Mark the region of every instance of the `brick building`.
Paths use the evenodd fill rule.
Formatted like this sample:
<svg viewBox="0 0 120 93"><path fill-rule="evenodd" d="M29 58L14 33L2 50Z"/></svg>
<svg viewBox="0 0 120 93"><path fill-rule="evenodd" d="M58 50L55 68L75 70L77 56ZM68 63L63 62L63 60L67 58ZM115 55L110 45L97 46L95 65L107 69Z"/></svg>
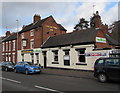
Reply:
<svg viewBox="0 0 120 93"><path fill-rule="evenodd" d="M0 37L0 63L2 60L2 37Z"/></svg>
<svg viewBox="0 0 120 93"><path fill-rule="evenodd" d="M22 27L24 28L19 32L18 39L18 61L29 61L33 63L41 63L40 60L40 53L43 53L40 50L41 45L51 36L60 35L60 34L64 34L66 33L66 29L60 24L57 23L52 16L46 17L48 18L40 19L42 18L38 15L34 15L33 19L33 23L30 24Z"/></svg>
<svg viewBox="0 0 120 93"><path fill-rule="evenodd" d="M2 57L3 61L11 61L15 63L17 60L17 33L10 33L10 31L7 31L6 34L5 38L2 40Z"/></svg>

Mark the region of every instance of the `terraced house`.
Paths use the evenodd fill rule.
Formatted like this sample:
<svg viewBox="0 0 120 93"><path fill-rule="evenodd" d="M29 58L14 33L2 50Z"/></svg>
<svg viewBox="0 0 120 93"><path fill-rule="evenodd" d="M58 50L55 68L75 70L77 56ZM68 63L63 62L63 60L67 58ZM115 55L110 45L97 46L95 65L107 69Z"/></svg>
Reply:
<svg viewBox="0 0 120 93"><path fill-rule="evenodd" d="M15 63L17 60L17 33L10 33L10 31L7 31L6 34L5 38L2 40L2 57L3 61L11 61Z"/></svg>
<svg viewBox="0 0 120 93"><path fill-rule="evenodd" d="M40 48L43 43L51 36L57 36L55 35L65 34L67 30L60 24L57 23L52 16L46 17L48 18L41 19L40 15L34 15L33 19L33 23L30 24L22 27L24 28L19 32L18 39L18 61L29 61L33 63L33 64L38 63L42 64L40 65L45 65L41 63L40 53L41 55L43 54L44 56L45 52L44 51L40 51Z"/></svg>

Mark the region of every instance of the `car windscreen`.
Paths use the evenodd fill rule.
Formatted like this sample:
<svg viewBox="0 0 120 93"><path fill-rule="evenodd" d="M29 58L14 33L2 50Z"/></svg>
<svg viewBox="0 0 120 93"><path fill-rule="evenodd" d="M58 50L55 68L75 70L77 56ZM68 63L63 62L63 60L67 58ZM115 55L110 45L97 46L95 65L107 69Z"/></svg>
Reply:
<svg viewBox="0 0 120 93"><path fill-rule="evenodd" d="M6 65L14 65L14 63L10 62L6 62Z"/></svg>
<svg viewBox="0 0 120 93"><path fill-rule="evenodd" d="M30 62L25 62L25 65L32 65L32 63Z"/></svg>

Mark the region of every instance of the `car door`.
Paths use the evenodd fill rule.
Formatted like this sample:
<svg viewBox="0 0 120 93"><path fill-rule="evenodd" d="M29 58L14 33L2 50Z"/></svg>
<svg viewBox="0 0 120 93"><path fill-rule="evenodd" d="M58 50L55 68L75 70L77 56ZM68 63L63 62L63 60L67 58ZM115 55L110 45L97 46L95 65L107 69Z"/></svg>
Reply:
<svg viewBox="0 0 120 93"><path fill-rule="evenodd" d="M17 71L21 72L22 70L22 62L19 62L16 67Z"/></svg>
<svg viewBox="0 0 120 93"><path fill-rule="evenodd" d="M105 67L106 65L105 70L107 74L108 74L109 78L115 79L119 78L120 72L120 59L114 58L110 58L112 59L106 59L105 62Z"/></svg>
<svg viewBox="0 0 120 93"><path fill-rule="evenodd" d="M25 72L25 68L26 70L25 65L24 61L21 65L21 72Z"/></svg>

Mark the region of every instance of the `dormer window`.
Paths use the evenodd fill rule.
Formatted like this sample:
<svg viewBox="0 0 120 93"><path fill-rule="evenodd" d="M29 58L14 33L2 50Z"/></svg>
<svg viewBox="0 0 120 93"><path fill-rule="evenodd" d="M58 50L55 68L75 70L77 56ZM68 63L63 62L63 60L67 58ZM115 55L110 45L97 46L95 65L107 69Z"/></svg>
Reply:
<svg viewBox="0 0 120 93"><path fill-rule="evenodd" d="M24 39L24 33L21 34L22 39Z"/></svg>
<svg viewBox="0 0 120 93"><path fill-rule="evenodd" d="M34 36L34 30L31 30L30 32L30 36Z"/></svg>

